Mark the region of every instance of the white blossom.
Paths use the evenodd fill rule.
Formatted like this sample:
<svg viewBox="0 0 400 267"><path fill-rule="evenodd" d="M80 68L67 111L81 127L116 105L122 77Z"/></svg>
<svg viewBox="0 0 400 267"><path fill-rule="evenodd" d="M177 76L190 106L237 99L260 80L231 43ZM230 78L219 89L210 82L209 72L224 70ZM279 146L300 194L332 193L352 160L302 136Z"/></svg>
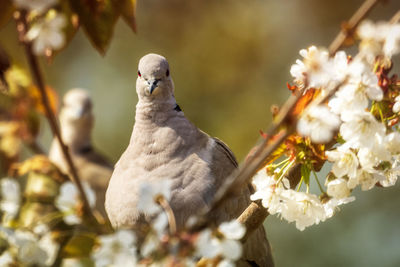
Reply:
<svg viewBox="0 0 400 267"><path fill-rule="evenodd" d="M340 88L332 99L330 99L328 104L332 112L336 113L336 114L340 115L341 119L345 120L348 115L356 112L363 112L368 105L368 100L366 94L360 90L357 90L357 87L355 85L347 83Z"/></svg>
<svg viewBox="0 0 400 267"><path fill-rule="evenodd" d="M242 246L239 240L227 239L218 239L219 243L220 254L226 259L231 259L229 260L235 261L239 260L242 254Z"/></svg>
<svg viewBox="0 0 400 267"><path fill-rule="evenodd" d="M311 140L316 143L326 143L332 140L334 134L340 125L340 120L337 115L331 112L328 107L320 105L316 106L313 105L306 109L304 113L299 120L297 126L297 130L301 136L309 136Z"/></svg>
<svg viewBox="0 0 400 267"><path fill-rule="evenodd" d="M307 227L325 220L326 219L326 215L324 207L320 201L315 195L307 193L294 191L294 190L289 189L287 190L281 190L278 196L279 200L280 201L275 204L279 207L273 209L269 208L268 210L271 214L280 213L283 218L290 222L296 222L296 226L299 230L303 231Z"/></svg>
<svg viewBox="0 0 400 267"><path fill-rule="evenodd" d="M36 225L35 226L32 230L34 234L41 236L42 236L50 232L50 231L49 227L45 224L44 223L40 223Z"/></svg>
<svg viewBox="0 0 400 267"><path fill-rule="evenodd" d="M136 266L137 260L135 256L135 246L136 238L133 232L128 230L119 230L114 233L109 235L99 236L100 245L95 251L92 256L95 263L97 267L110 266L118 267L129 266Z"/></svg>
<svg viewBox="0 0 400 267"><path fill-rule="evenodd" d="M331 79L332 75L332 63L330 60L328 51L319 49L314 46L310 46L307 50L305 49L300 50L300 54L303 58L303 61L297 60L296 64L292 65L290 72L293 77L294 77L297 84L308 84L308 86L316 88L325 87Z"/></svg>
<svg viewBox="0 0 400 267"><path fill-rule="evenodd" d="M171 189L172 182L168 180L160 180L160 181L149 183L142 183L139 188L139 201L137 205L138 210L150 215L155 214L161 211L161 207L156 203L156 197L160 196L164 197L168 202L171 197Z"/></svg>
<svg viewBox="0 0 400 267"><path fill-rule="evenodd" d="M236 266L233 262L226 259L225 259L221 261L220 261L217 266L218 267L234 267Z"/></svg>
<svg viewBox="0 0 400 267"><path fill-rule="evenodd" d="M66 19L64 15L52 12L49 12L47 16L43 19L36 22L33 25L29 30L26 35L27 40L32 41L32 46L34 54L39 55L45 55L47 50L57 50L63 47L66 41L65 35L62 30L66 25Z"/></svg>
<svg viewBox="0 0 400 267"><path fill-rule="evenodd" d="M152 227L160 238L165 232L166 228L168 225L168 217L165 212L161 212L163 213L159 213L152 223Z"/></svg>
<svg viewBox="0 0 400 267"><path fill-rule="evenodd" d="M385 149L389 151L392 155L399 155L400 153L400 133L398 131L387 134L385 137L384 143Z"/></svg>
<svg viewBox="0 0 400 267"><path fill-rule="evenodd" d="M366 191L372 189L375 185L382 177L372 174L363 170L359 170L359 172L357 176L357 181L363 191Z"/></svg>
<svg viewBox="0 0 400 267"><path fill-rule="evenodd" d="M9 251L4 251L0 256L0 266L14 266L14 263L15 261L12 255Z"/></svg>
<svg viewBox="0 0 400 267"><path fill-rule="evenodd" d="M342 199L348 197L350 194L351 193L346 180L342 178L337 178L327 183L327 191L328 195L334 198L338 199Z"/></svg>
<svg viewBox="0 0 400 267"><path fill-rule="evenodd" d="M213 235L210 229L206 229L201 232L197 238L195 245L196 249L196 255L201 257L208 258L214 258L219 255L228 260L229 262L238 260L242 254L242 246L239 240L244 236L245 232L244 226L239 223L234 219L234 220L227 222L222 223L218 228L219 232L223 235L218 237Z"/></svg>
<svg viewBox="0 0 400 267"><path fill-rule="evenodd" d="M42 266L50 266L54 263L59 247L59 246L52 238L50 233L47 234L40 239L39 239L32 233L27 231L17 230L9 234L8 238L9 242L17 248L17 257L20 262L26 265L30 265L35 264Z"/></svg>
<svg viewBox="0 0 400 267"><path fill-rule="evenodd" d="M32 11L36 12L40 14L47 10L51 7L55 5L58 1L59 0L13 0L14 3L18 8L25 9L32 12Z"/></svg>
<svg viewBox="0 0 400 267"><path fill-rule="evenodd" d="M294 80L298 85L302 86L304 85L306 81L306 77L307 69L305 65L301 60L297 59L295 64L292 65L290 71L291 75L295 78Z"/></svg>
<svg viewBox="0 0 400 267"><path fill-rule="evenodd" d="M333 216L338 209L338 206L345 204L346 204L355 200L355 197L353 196L349 197L340 199L332 198L327 202L323 204L323 206L325 210L326 217L329 218Z"/></svg>
<svg viewBox="0 0 400 267"><path fill-rule="evenodd" d="M336 177L340 178L347 175L350 179L356 177L357 173L358 164L358 160L354 152L346 146L343 145L332 151L326 151L325 153L328 158L328 160L334 162L332 167L332 171Z"/></svg>
<svg viewBox="0 0 400 267"><path fill-rule="evenodd" d="M385 170L377 172L376 171L373 175L376 181L380 183L382 186L387 187L394 186L397 181L398 177L400 174L400 166L399 166L397 161L394 161L391 166L391 167Z"/></svg>
<svg viewBox="0 0 400 267"><path fill-rule="evenodd" d="M216 257L220 252L218 248L218 243L214 237L213 238L212 233L210 229L206 229L199 233L199 234L195 243L196 252L195 253L197 256L202 257L208 258L210 259Z"/></svg>
<svg viewBox="0 0 400 267"><path fill-rule="evenodd" d="M375 142L375 137L378 135L384 136L386 130L384 125L376 120L371 113L367 112L358 112L352 114L345 119L340 128L340 134L342 135L343 139L347 141L348 146L355 148L366 147L371 147Z"/></svg>
<svg viewBox="0 0 400 267"><path fill-rule="evenodd" d="M360 52L368 61L372 63L376 56L383 55L390 58L394 55L400 52L400 24L394 24L383 22L374 23L370 21L366 20L361 23L358 28L357 33L361 39L360 48Z"/></svg>
<svg viewBox="0 0 400 267"><path fill-rule="evenodd" d="M334 75L332 78L339 82L343 81L349 74L349 69L348 71L349 66L348 61L348 57L344 51L338 51L335 55L333 59L333 65Z"/></svg>
<svg viewBox="0 0 400 267"><path fill-rule="evenodd" d="M47 256L46 265L51 266L54 262L56 259L59 248L59 244L53 239L52 234L51 232L48 232L42 236L39 241L39 246L46 252Z"/></svg>
<svg viewBox="0 0 400 267"><path fill-rule="evenodd" d="M399 95L395 98L395 102L392 108L393 113L399 113L400 111L400 95Z"/></svg>
<svg viewBox="0 0 400 267"><path fill-rule="evenodd" d="M333 112L340 115L342 120L345 121L354 113L363 113L369 104L369 100L381 101L383 97L383 92L378 84L378 79L376 76L365 63L359 60L355 59L351 63L347 69L349 80L335 93L335 97L329 101L329 106Z"/></svg>
<svg viewBox="0 0 400 267"><path fill-rule="evenodd" d="M388 57L392 57L394 55L399 53L400 51L400 24L389 24L385 33L386 37L385 43L383 49L384 54L388 56Z"/></svg>
<svg viewBox="0 0 400 267"><path fill-rule="evenodd" d="M349 66L349 70L350 76L349 83L355 85L358 93L363 93L367 95L369 99L379 101L381 101L383 97L383 93L382 89L378 86L378 79L374 72L372 71L371 67L361 60L357 58L351 62Z"/></svg>
<svg viewBox="0 0 400 267"><path fill-rule="evenodd" d="M4 178L0 180L1 194L0 207L0 211L4 212L4 218L6 222L14 218L17 214L19 210L21 199L21 195L19 183L14 179L10 178Z"/></svg>
<svg viewBox="0 0 400 267"><path fill-rule="evenodd" d="M246 232L246 231L245 227L236 220L233 220L229 222L224 222L220 224L218 228L219 230L225 237L230 239L234 239L238 240L242 238Z"/></svg>
<svg viewBox="0 0 400 267"><path fill-rule="evenodd" d="M277 193L277 187L276 182L273 176L270 176L266 174L266 172L265 168L259 171L253 178L252 182L255 188L255 192L249 197L253 201L260 199L261 199L262 203L263 206L271 209L278 206L272 204L278 201L276 191ZM283 182L285 182L288 180L284 177Z"/></svg>
<svg viewBox="0 0 400 267"><path fill-rule="evenodd" d="M158 236L151 233L147 234L147 235L145 240L141 247L141 249L140 251L142 256L146 257L150 257L153 252L158 248L160 241L160 240Z"/></svg>
<svg viewBox="0 0 400 267"><path fill-rule="evenodd" d="M386 149L385 145L386 136L378 134L376 134L373 139L369 139L370 143L368 146L360 148L357 154L361 167L365 170L369 172L374 172L375 168L381 163L387 161L389 162L391 159L391 155L390 150Z"/></svg>
<svg viewBox="0 0 400 267"><path fill-rule="evenodd" d="M55 203L58 209L59 209L65 214L64 219L67 224L79 224L81 221L80 217L77 214L77 207L80 202L79 196L80 198L79 192L76 186L71 182L64 182L60 188L60 193L56 199ZM93 190L92 190L87 182L82 182L82 185L88 199L90 207L94 207L96 200L96 196Z"/></svg>

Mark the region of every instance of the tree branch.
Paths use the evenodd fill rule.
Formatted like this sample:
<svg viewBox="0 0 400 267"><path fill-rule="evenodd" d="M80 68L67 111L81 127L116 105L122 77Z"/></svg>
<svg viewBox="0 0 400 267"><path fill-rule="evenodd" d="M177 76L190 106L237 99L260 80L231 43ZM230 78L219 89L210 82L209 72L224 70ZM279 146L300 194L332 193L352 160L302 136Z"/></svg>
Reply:
<svg viewBox="0 0 400 267"><path fill-rule="evenodd" d="M353 35L357 27L360 23L376 5L381 0L366 0L354 14L347 23L346 30L342 29L333 41L329 46L329 53L333 55L343 46L347 38ZM262 224L269 214L267 209L262 206L259 202L255 203L249 205L243 213L239 216L238 221L246 226L246 234L241 242L245 242L247 238L255 229ZM290 181L290 185L293 189L297 185L301 177L301 164L295 164L289 171L287 177ZM244 180L248 180L256 174L256 169L250 164L244 164L250 167L251 171L239 173L236 179ZM392 21L396 18L400 14L396 14ZM288 113L281 115L287 116L290 114ZM279 124L274 127L279 128ZM281 122L285 121L284 117ZM240 177L241 174L244 177ZM245 175L248 178L244 178Z"/></svg>
<svg viewBox="0 0 400 267"><path fill-rule="evenodd" d="M63 141L57 122L55 115L52 110L50 105L48 96L45 88L45 84L44 79L41 73L39 65L37 59L32 51L32 47L31 43L26 41L25 36L27 31L26 12L22 11L16 11L14 15L16 22L17 29L19 36L20 41L23 45L25 49L25 53L27 57L31 73L40 92L43 105L45 109L45 114L48 121L51 129L57 140L61 148L63 156L66 161L70 171L72 180L76 185L78 189L83 205L84 210L87 217L91 223L98 223L91 210L88 200L84 191L75 166L73 162L70 154L68 148Z"/></svg>
<svg viewBox="0 0 400 267"><path fill-rule="evenodd" d="M391 17L390 23L393 24L399 23L400 19L400 10L398 10L392 18Z"/></svg>
<svg viewBox="0 0 400 267"><path fill-rule="evenodd" d="M337 35L332 43L330 44L329 49L330 54L333 55L344 45L346 40L354 35L356 29L359 24L369 13L381 0L366 0L353 15L347 22L343 23L341 31Z"/></svg>

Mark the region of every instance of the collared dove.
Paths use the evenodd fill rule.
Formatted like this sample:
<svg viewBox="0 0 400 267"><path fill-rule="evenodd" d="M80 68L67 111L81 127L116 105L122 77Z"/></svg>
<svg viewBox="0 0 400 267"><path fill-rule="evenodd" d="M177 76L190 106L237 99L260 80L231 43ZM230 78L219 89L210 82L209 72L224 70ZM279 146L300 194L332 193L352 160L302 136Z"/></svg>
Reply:
<svg viewBox="0 0 400 267"><path fill-rule="evenodd" d="M96 209L106 220L107 217L104 206L105 194L113 168L107 159L93 149L91 138L91 134L94 122L94 118L92 112L92 102L88 92L82 89L72 89L66 93L63 99L63 105L59 116L62 139L68 147L73 161L80 177L83 181L87 181L92 188L96 193ZM57 140L54 139L50 148L49 157L63 172L69 174L69 169Z"/></svg>
<svg viewBox="0 0 400 267"><path fill-rule="evenodd" d="M228 147L219 139L211 137L196 127L186 118L176 102L174 95L174 87L167 60L162 56L154 54L149 54L140 59L136 89L139 100L136 107L135 123L129 144L116 165L106 193L106 210L112 225L117 227L139 228L147 214L142 214L137 210L138 198L138 190L141 184L166 179L171 181L171 197L170 204L176 218L177 228L181 229L189 218L205 208L210 206L216 191L222 183L237 167L236 159ZM273 266L270 249L263 227L259 227L249 238L244 247L242 258L238 264L240 266ZM212 217L216 223L233 219L238 217L250 203L250 186L242 189L240 196L225 203Z"/></svg>

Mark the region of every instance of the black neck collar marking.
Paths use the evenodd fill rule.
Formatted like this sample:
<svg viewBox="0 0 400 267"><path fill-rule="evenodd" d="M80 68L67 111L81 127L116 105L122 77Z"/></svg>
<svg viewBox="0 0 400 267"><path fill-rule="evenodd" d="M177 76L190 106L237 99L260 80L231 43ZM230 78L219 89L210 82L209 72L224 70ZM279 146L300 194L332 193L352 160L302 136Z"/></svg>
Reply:
<svg viewBox="0 0 400 267"><path fill-rule="evenodd" d="M176 104L174 108L174 110L178 112L182 111L182 110L178 104Z"/></svg>
<svg viewBox="0 0 400 267"><path fill-rule="evenodd" d="M85 154L90 152L93 151L93 147L91 145L87 145L89 146L86 146L80 149L79 152L81 154Z"/></svg>

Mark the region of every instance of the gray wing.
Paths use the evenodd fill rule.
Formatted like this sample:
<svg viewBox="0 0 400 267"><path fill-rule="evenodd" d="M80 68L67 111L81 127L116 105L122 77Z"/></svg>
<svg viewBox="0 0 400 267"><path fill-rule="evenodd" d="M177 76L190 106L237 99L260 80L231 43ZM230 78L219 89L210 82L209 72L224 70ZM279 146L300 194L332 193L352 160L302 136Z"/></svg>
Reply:
<svg viewBox="0 0 400 267"><path fill-rule="evenodd" d="M271 253L271 249L263 226L261 226L255 230L244 245L243 250L243 255L241 260L237 262L237 266L266 266L270 267L274 266ZM214 174L216 178L217 186L220 186L222 181L228 177L238 166L237 160L233 153L226 144L217 138L212 138L216 141L216 146L214 155L213 164L218 166L218 168L214 168ZM246 209L251 202L250 197L251 194L254 190L250 182L248 186L243 188L241 194L226 201L224 205L220 209L216 211L215 219L217 223L238 218L241 213Z"/></svg>
<svg viewBox="0 0 400 267"><path fill-rule="evenodd" d="M238 163L236 158L233 153L225 143L221 140L215 137L213 137L216 143L218 148L223 152L230 161L236 168L238 167Z"/></svg>
<svg viewBox="0 0 400 267"><path fill-rule="evenodd" d="M109 159L104 156L91 146L89 146L77 152L76 154L87 159L87 161L100 166L107 168L111 170L113 169L113 165L111 164Z"/></svg>
<svg viewBox="0 0 400 267"><path fill-rule="evenodd" d="M105 199L105 193L110 179L113 171L112 165L110 163L104 156L98 153L92 149L93 150L72 154L73 159L81 179L88 182L96 194L96 209L101 213L104 218L107 218L104 205Z"/></svg>

